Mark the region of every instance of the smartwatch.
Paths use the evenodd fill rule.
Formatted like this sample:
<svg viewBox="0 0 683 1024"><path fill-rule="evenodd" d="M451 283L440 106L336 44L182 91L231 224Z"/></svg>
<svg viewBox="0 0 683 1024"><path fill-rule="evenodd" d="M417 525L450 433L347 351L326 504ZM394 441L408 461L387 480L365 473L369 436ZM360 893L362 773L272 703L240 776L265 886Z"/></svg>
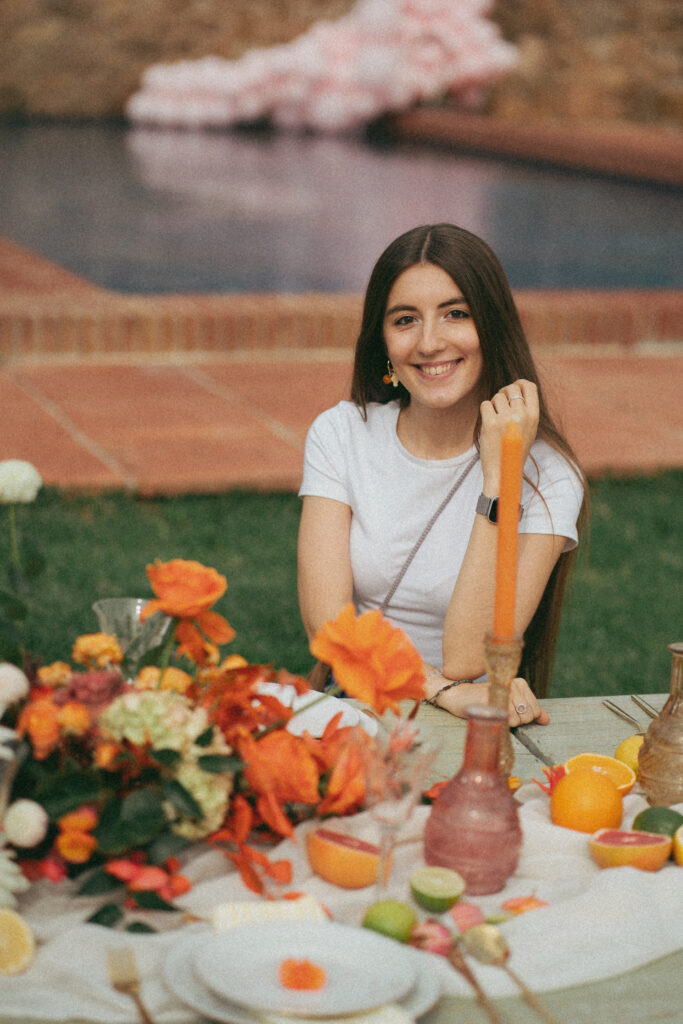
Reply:
<svg viewBox="0 0 683 1024"><path fill-rule="evenodd" d="M478 499L476 507L476 513L482 515L492 523L497 525L498 501L498 497L488 497L482 493Z"/></svg>
<svg viewBox="0 0 683 1024"><path fill-rule="evenodd" d="M481 493L478 499L476 507L476 512L484 517L493 524L497 524L498 506L498 497L488 497ZM520 520L524 511L523 506L520 505Z"/></svg>

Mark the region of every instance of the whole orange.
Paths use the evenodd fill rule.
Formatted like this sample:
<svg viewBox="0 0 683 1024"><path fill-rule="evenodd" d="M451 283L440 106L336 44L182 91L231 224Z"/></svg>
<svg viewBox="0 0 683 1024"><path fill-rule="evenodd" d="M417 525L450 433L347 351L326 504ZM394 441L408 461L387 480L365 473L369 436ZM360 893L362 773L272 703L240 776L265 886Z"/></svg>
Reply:
<svg viewBox="0 0 683 1024"><path fill-rule="evenodd" d="M552 791L550 798L550 812L553 823L560 826L583 832L592 833L602 828L619 828L623 813L623 798L617 787L610 777L589 768L577 768L560 779Z"/></svg>

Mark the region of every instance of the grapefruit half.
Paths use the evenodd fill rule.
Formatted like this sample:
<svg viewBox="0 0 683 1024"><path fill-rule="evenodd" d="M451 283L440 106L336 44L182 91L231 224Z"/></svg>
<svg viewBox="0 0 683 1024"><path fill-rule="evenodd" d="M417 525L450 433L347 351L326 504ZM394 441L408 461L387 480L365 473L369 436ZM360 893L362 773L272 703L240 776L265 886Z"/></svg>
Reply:
<svg viewBox="0 0 683 1024"><path fill-rule="evenodd" d="M341 887L350 889L361 888L371 885L377 881L379 867L380 851L378 846L344 833L321 827L307 833L306 842L307 855L312 870L323 879Z"/></svg>
<svg viewBox="0 0 683 1024"><path fill-rule="evenodd" d="M635 830L623 830L604 828L595 832L589 839L589 845L592 856L601 868L629 866L648 871L655 871L660 869L670 856L673 843L671 837Z"/></svg>

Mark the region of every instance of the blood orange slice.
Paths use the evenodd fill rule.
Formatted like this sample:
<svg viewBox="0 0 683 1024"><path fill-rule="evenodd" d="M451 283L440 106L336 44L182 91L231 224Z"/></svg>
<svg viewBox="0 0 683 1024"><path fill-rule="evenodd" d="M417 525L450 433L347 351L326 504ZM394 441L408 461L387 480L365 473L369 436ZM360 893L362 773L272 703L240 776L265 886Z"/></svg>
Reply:
<svg viewBox="0 0 683 1024"><path fill-rule="evenodd" d="M307 853L310 865L314 872L329 882L344 888L361 888L373 884L377 879L379 867L379 847L350 835L323 827L315 829L308 833L306 840Z"/></svg>
<svg viewBox="0 0 683 1024"><path fill-rule="evenodd" d="M631 866L642 870L655 871L662 867L670 855L673 843L671 837L633 830L621 830L604 828L597 831L589 839L589 845L592 856L601 868L610 867Z"/></svg>

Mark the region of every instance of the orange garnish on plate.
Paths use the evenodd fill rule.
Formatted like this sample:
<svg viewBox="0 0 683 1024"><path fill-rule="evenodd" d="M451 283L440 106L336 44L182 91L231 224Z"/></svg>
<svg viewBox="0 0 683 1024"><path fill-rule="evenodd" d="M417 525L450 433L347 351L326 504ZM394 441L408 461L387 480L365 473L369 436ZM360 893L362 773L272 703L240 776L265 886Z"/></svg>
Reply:
<svg viewBox="0 0 683 1024"><path fill-rule="evenodd" d="M323 968L307 959L300 959L288 958L281 962L279 971L280 983L287 988L297 990L316 990L322 988L326 982L326 973Z"/></svg>

